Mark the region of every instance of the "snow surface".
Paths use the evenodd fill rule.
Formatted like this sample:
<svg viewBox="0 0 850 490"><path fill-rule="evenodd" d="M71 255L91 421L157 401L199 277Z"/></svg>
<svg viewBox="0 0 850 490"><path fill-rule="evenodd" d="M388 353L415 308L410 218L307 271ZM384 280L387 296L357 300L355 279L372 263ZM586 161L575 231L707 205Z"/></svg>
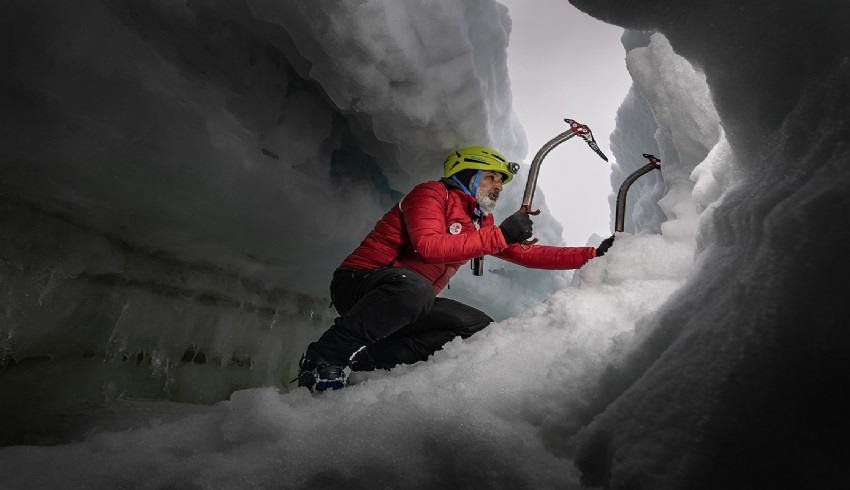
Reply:
<svg viewBox="0 0 850 490"><path fill-rule="evenodd" d="M135 401L103 389L101 403L53 432L57 445L0 447L0 473L9 488L275 488L339 487L612 488L841 488L848 445L846 361L850 347L838 305L849 289L827 279L850 271L840 247L850 237L836 216L848 203L846 88L850 79L847 7L817 3L805 9L775 9L785 2L572 1L585 11L630 29L650 29L661 34L627 32L628 66L636 84L618 114L616 171L624 175L643 163L625 159L633 152L659 152L662 179L633 188L632 233L620 234L610 252L586 265L567 288L466 340L456 340L426 363L355 377L356 386L318 396L271 386L235 391L228 400L211 405ZM238 315L278 318L274 305L289 304L288 317L302 322L291 333L307 337L327 324L313 297L289 291L275 295L245 279L256 264L233 266L238 273L194 266L125 245L118 254L107 236L92 238L97 221L132 244L134 236L105 219L103 202L135 204L134 199L85 202L84 196L131 192L133 186L107 187L95 166L68 164L65 170L85 192L63 201L47 199L50 180L38 191L48 161L30 157L32 174L17 166L28 151L50 152L58 137L39 148L32 137L9 146L0 165L4 175L4 228L34 234L4 239L4 249L20 254L2 263L4 274L22 287L33 281L31 305L64 305L79 315L62 341L96 336L95 320L119 327L123 303L143 310L156 302L125 303L126 289L154 296L129 274L96 275L98 288L114 289L113 318L98 307L106 292L94 299L55 284L49 265L37 281L24 266L35 257L59 257L79 267L75 277L111 267L82 256L111 258L112 270L140 269L156 285L182 273L220 295L187 307L177 298L190 287L179 288L165 303L194 309L195 329L224 309ZM407 63L390 48L421 49L430 31L448 54L462 49L445 23L461 18L470 25L498 27L487 39L507 39L505 10L484 0L459 3L417 2L411 8L378 1L347 4L336 14L322 1L311 12L302 4L249 3L250 11L228 12L274 40L288 62L327 80L303 97L320 102L326 97L345 107L357 93L376 115L415 106L388 83L374 95L353 70L351 52L368 61L371 46L393 63L379 71L417 78L421 63ZM370 116L343 117L329 109L331 119L344 118L362 153L388 159L376 175L365 159L351 178L380 175L397 183L400 149L357 127ZM164 29L162 20L208 27L210 10L163 4L150 32ZM509 111L477 108L481 133L509 138ZM19 383L16 399L47 384L23 363L3 372L1 378ZM37 307L16 314L17 289L4 286L4 320L37 315ZM89 2L85 17L61 6L58 13L82 23L105 8ZM59 325L38 336L3 333L31 350ZM88 228L43 212L60 202ZM57 251L38 238L58 233L70 248ZM222 327L215 339L224 347L240 340L237 333ZM401 119L372 133L408 134ZM43 121L37 113L18 131L24 136ZM63 54L96 52L63 44L52 47ZM155 36L147 39L172 54L178 48ZM495 296L507 303L524 300L501 289ZM326 41L308 35L318 27L329 29ZM15 127L6 118L3 127L4 145ZM123 61L93 65L107 72ZM184 387L198 387L209 368ZM216 107L191 98L202 112ZM385 43L389 31L405 42ZM175 306L160 313L182 318ZM101 20L96 26L134 25ZM115 178L139 178L127 169ZM255 22L253 15L286 29ZM456 58L434 56L435 65ZM485 275L488 281L511 273Z"/></svg>

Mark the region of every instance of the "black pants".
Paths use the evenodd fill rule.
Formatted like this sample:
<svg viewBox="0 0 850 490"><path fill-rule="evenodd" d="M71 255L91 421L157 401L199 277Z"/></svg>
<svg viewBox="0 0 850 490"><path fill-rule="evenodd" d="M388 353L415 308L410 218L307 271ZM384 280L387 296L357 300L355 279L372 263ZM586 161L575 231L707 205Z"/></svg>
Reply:
<svg viewBox="0 0 850 490"><path fill-rule="evenodd" d="M335 272L330 288L332 300L340 316L322 336L308 347L308 352L337 365L345 365L352 354L363 346L367 346L376 367L387 369L402 363L409 364L424 360L456 336L469 337L489 324L494 320L481 311L453 300L435 297L432 285L419 274L405 267L387 267L371 270L340 269Z"/></svg>

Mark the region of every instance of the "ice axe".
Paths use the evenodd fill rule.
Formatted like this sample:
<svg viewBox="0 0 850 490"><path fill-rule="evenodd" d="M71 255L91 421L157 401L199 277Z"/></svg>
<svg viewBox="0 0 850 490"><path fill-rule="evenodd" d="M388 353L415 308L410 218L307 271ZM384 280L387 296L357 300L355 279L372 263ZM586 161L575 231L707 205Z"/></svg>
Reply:
<svg viewBox="0 0 850 490"><path fill-rule="evenodd" d="M576 136L583 138L590 148L598 154L606 163L609 159L603 154L596 143L592 133L589 127L571 119L565 118L564 121L570 125L569 129L555 137L541 147L535 156L531 164L522 203L518 213L525 213L533 215L539 214L539 210L532 212L532 202L537 183L540 168L542 161L549 152L560 144ZM538 240L534 239L535 240L523 242L526 245L534 243Z"/></svg>
<svg viewBox="0 0 850 490"><path fill-rule="evenodd" d="M624 232L624 227L626 196L630 187L638 178L655 169L661 169L661 160L650 154L643 154L643 156L649 160L649 163L630 174L623 183L620 188L617 196L615 222L615 232Z"/></svg>
<svg viewBox="0 0 850 490"><path fill-rule="evenodd" d="M536 216L541 210L532 211L532 202L537 183L540 168L542 161L550 151L560 144L576 136L583 138L590 148L598 154L606 163L608 159L599 148L589 127L571 119L565 118L564 121L569 125L569 129L555 137L542 146L535 156L531 164L523 198L520 208L517 212ZM472 260L473 274L477 276L483 275L483 257L479 257ZM539 239L535 238L531 240L526 240L520 243L527 246L535 244Z"/></svg>

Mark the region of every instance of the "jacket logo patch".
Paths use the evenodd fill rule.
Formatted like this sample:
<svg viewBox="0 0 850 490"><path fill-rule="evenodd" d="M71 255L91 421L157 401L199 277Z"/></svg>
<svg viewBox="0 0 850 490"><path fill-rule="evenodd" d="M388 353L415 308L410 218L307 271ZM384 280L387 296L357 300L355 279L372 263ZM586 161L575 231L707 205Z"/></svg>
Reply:
<svg viewBox="0 0 850 490"><path fill-rule="evenodd" d="M457 223L452 223L449 227L449 232L452 234L459 234L462 230L462 226L461 224L456 222Z"/></svg>

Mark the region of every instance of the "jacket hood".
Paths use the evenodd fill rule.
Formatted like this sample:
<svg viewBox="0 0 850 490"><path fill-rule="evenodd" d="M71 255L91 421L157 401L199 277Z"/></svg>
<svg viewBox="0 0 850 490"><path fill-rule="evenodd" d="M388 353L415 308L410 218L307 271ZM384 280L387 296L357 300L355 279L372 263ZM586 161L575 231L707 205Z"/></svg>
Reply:
<svg viewBox="0 0 850 490"><path fill-rule="evenodd" d="M462 191L457 183L457 182L450 178L444 177L440 179L440 182L444 184L445 185L447 189L456 189Z"/></svg>
<svg viewBox="0 0 850 490"><path fill-rule="evenodd" d="M472 196L466 193L452 178L440 178L440 182L445 185L446 188L451 191L455 191L466 205L470 216L475 216L475 211L478 206L477 200Z"/></svg>

